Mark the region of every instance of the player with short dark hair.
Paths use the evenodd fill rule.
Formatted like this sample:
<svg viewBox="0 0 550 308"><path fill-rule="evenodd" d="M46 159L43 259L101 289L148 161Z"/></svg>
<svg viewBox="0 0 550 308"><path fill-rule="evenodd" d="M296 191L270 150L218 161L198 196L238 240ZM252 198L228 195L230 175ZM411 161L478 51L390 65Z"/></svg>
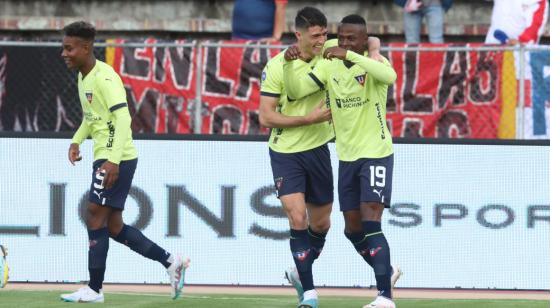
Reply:
<svg viewBox="0 0 550 308"><path fill-rule="evenodd" d="M67 25L64 29L62 56L69 68L78 70L78 88L79 98L83 111L83 120L73 138L67 155L72 165L81 160L79 145L91 135L94 142L94 159L91 184L88 200L86 223L88 231L89 245L88 256L89 284L75 292L60 296L66 302L104 302L104 296L102 290L110 237L145 257L159 262L165 267L170 278L172 298L176 299L179 295L184 282L183 277L190 260L185 261L178 255L170 254L146 237L137 229L124 223L122 217L125 202L129 192L138 160L137 152L132 140L131 119L127 103L125 88L118 74L107 64L96 59L93 53L93 47L96 31L92 24L81 21Z"/></svg>
<svg viewBox="0 0 550 308"><path fill-rule="evenodd" d="M352 242L355 248L374 270L379 292L376 300L364 307L395 307L392 298L392 287L400 274L399 269L391 267L389 246L381 229L381 219L384 207L389 207L391 203L393 164L393 153L392 138L386 123L386 104L388 87L396 80L396 73L387 59L377 54L378 61L367 57L368 39L365 19L357 15L350 15L343 18L338 30L338 46L327 48L324 52L325 60L319 61L313 70L308 74L296 71L295 67L300 52L292 47L285 52L284 83L289 99L299 99L321 90L327 90L330 98L330 106L336 138L336 147L339 160L339 171L338 190L340 206L344 216L346 237Z"/></svg>
<svg viewBox="0 0 550 308"><path fill-rule="evenodd" d="M279 198L288 217L290 228L290 247L296 267L286 271L286 277L296 289L299 297L299 307L317 307L317 293L314 287L312 271L312 264L318 257L324 245L326 235L330 227L330 217L333 199L333 180L329 149L327 144L334 136L333 129L329 121L331 112L325 105L325 91L319 91L308 97L293 101L288 100L283 79L284 52L281 52L267 63L262 74L260 105L260 122L263 126L272 128L269 144L271 163L277 197ZM297 12L295 20L295 33L297 40L297 48L301 53L295 69L301 72L309 72L321 58L322 51L327 41L327 20L322 12L312 7L305 7Z"/></svg>

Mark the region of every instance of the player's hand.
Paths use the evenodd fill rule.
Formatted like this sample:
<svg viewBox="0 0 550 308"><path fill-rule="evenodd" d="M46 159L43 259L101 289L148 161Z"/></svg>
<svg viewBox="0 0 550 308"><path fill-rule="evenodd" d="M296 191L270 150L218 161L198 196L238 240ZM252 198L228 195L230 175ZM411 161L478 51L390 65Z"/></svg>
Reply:
<svg viewBox="0 0 550 308"><path fill-rule="evenodd" d="M330 47L326 49L323 55L323 57L330 60L334 58L340 59L341 60L345 60L346 58L347 50L339 47L337 46L333 46L335 47Z"/></svg>
<svg viewBox="0 0 550 308"><path fill-rule="evenodd" d="M307 117L308 123L312 124L319 123L331 120L332 116L331 115L331 110L328 108L326 108L326 104L324 100L323 100L305 117Z"/></svg>
<svg viewBox="0 0 550 308"><path fill-rule="evenodd" d="M299 58L301 54L299 48L297 47L299 46L293 45L286 49L284 56L286 61L292 61L298 59L300 59Z"/></svg>
<svg viewBox="0 0 550 308"><path fill-rule="evenodd" d="M380 49L381 45L380 40L378 37L372 37L372 36L368 38L368 57L372 59L381 62L383 62L383 58L380 54Z"/></svg>
<svg viewBox="0 0 550 308"><path fill-rule="evenodd" d="M81 161L82 159L81 155L80 157L79 144L75 143L72 143L69 148L68 153L68 158L71 164L74 166L76 161Z"/></svg>
<svg viewBox="0 0 550 308"><path fill-rule="evenodd" d="M98 169L95 173L99 173L104 172L103 186L107 189L109 189L114 185L118 178L119 174L119 165L116 164L109 161L105 161Z"/></svg>
<svg viewBox="0 0 550 308"><path fill-rule="evenodd" d="M384 61L384 59L382 55L377 51L371 52L369 50L369 58L370 58L379 62L383 63Z"/></svg>
<svg viewBox="0 0 550 308"><path fill-rule="evenodd" d="M372 59L382 63L384 62L384 58L383 57L379 52L380 51L374 50L376 51L369 51L368 56Z"/></svg>

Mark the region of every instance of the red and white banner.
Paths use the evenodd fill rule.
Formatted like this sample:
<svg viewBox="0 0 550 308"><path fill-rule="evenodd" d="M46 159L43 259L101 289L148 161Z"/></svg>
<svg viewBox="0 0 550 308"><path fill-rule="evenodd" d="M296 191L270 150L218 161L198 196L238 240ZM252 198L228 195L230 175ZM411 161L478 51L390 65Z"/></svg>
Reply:
<svg viewBox="0 0 550 308"><path fill-rule="evenodd" d="M454 51L429 52L425 51L390 52L388 56L398 76L396 82L388 94L388 120L392 128L393 137L435 137L496 138L497 134L501 110L502 52ZM405 47L401 44L392 44L391 47Z"/></svg>
<svg viewBox="0 0 550 308"><path fill-rule="evenodd" d="M201 76L197 84L197 47L179 47L115 48L112 64L120 74L128 90L130 104L135 112L133 129L138 132L173 133L189 133L192 129L192 113L197 90L200 90L203 107L201 132L207 134L266 134L268 130L260 127L258 116L260 76L263 68L269 59L278 53L281 49L258 48L258 43L251 42L245 47L202 47ZM393 51L386 54L397 72L397 82L388 90L388 122L394 137L497 138L501 109L501 88L507 79L515 76L502 76L503 52L497 51ZM403 47L403 44L391 44L390 47ZM460 47L455 45L441 45L441 47ZM222 45L236 42L222 41ZM155 39L146 41L154 44Z"/></svg>

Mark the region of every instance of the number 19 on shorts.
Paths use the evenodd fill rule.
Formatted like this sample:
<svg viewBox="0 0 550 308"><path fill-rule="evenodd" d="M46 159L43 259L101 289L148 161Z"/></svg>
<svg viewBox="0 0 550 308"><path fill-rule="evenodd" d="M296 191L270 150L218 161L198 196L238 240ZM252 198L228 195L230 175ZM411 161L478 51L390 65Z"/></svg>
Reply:
<svg viewBox="0 0 550 308"><path fill-rule="evenodd" d="M377 166L371 165L370 168L370 186L373 187L385 187L386 173L386 167L384 166Z"/></svg>

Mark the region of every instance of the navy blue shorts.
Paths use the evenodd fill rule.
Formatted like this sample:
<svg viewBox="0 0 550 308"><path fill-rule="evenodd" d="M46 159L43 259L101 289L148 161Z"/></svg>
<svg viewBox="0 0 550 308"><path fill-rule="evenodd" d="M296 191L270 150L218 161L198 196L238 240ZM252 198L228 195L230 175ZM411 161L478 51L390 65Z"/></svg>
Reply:
<svg viewBox="0 0 550 308"><path fill-rule="evenodd" d="M361 202L375 202L382 203L388 209L391 203L393 165L393 154L387 157L374 159L363 158L352 162L339 161L339 175L338 188L340 207L341 211L355 210L359 209Z"/></svg>
<svg viewBox="0 0 550 308"><path fill-rule="evenodd" d="M294 153L281 153L270 150L271 163L277 197L300 192L305 193L305 201L308 203L322 205L333 202L334 196L334 192L332 171L329 148L326 144L319 147L306 151Z"/></svg>
<svg viewBox="0 0 550 308"><path fill-rule="evenodd" d="M118 178L111 189L105 189L102 184L104 175L104 173L97 174L96 172L106 160L104 159L96 160L93 165L92 180L88 201L95 204L108 206L116 209L123 210L132 182L138 159L137 158L132 160L121 161L119 165L119 174Z"/></svg>

